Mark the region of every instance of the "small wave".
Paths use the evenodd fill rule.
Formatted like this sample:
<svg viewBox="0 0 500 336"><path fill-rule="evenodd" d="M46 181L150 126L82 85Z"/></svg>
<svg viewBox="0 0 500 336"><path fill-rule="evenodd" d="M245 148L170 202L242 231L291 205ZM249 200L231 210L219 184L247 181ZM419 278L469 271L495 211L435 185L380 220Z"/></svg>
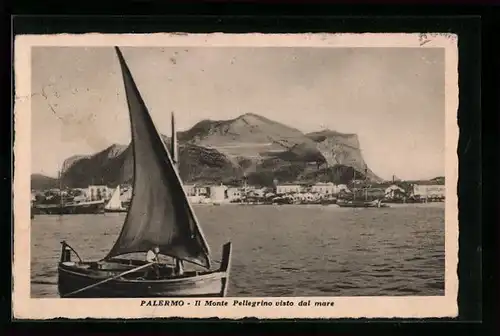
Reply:
<svg viewBox="0 0 500 336"><path fill-rule="evenodd" d="M392 278L395 276L391 273L385 272L381 274L372 274L369 276L376 278Z"/></svg>
<svg viewBox="0 0 500 336"><path fill-rule="evenodd" d="M280 267L281 270L292 271L300 271L301 269L293 267Z"/></svg>
<svg viewBox="0 0 500 336"><path fill-rule="evenodd" d="M354 285L346 283L344 284L338 284L335 286L337 290L338 289L355 289L359 288L359 286Z"/></svg>
<svg viewBox="0 0 500 336"><path fill-rule="evenodd" d="M373 252L373 250L362 247L358 247L360 248L355 248L355 251L358 252Z"/></svg>
<svg viewBox="0 0 500 336"><path fill-rule="evenodd" d="M431 289L439 289L444 290L444 282L440 281L436 281L438 282L430 282L425 284L425 287Z"/></svg>

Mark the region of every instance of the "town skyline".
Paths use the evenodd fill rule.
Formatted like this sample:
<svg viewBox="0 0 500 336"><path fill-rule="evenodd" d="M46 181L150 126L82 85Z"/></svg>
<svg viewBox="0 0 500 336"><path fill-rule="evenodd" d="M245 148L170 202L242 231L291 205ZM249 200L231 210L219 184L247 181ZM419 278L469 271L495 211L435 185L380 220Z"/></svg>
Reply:
<svg viewBox="0 0 500 336"><path fill-rule="evenodd" d="M389 179L394 175L402 179L429 179L444 175L444 57L440 49L354 48L337 48L333 50L310 48L123 48L126 60L157 126L163 134L170 135L170 112L175 111L178 132L186 130L203 119L228 120L246 113L257 114L307 133L326 129L357 135L365 162L380 178ZM130 142L128 115L120 76L112 48L51 48L33 48L32 111L32 172L55 177L63 161L74 155L92 155L114 144L126 145ZM413 153L401 159L408 152ZM392 126L391 131L383 130Z"/></svg>

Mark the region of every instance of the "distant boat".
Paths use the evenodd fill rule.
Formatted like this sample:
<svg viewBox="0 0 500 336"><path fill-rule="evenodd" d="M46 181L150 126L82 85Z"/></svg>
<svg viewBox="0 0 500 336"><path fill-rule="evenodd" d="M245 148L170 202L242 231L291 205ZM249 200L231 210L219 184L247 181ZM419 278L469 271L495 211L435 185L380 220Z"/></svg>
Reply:
<svg viewBox="0 0 500 336"><path fill-rule="evenodd" d="M99 200L95 201L75 202L69 202L58 204L38 204L34 206L38 214L58 215L86 214L100 214L104 213L105 201L103 200Z"/></svg>
<svg viewBox="0 0 500 336"><path fill-rule="evenodd" d="M128 297L224 297L227 291L231 258L231 243L226 243L222 249L222 258L219 269L211 270L211 260L209 248L183 187L176 167L177 153L177 142L172 113L172 157L168 152L162 139L154 124L122 55L120 50L115 46L122 72L128 106L132 136L134 191L131 200L131 204L120 234L113 247L104 258L98 261L83 261L72 247L63 241L60 261L58 265L58 290L61 297L85 297L89 298ZM149 251L155 247L159 247L159 254L173 259L173 264L164 262L158 263L154 269L155 263L118 256ZM205 268L201 271L183 269L184 261ZM70 259L72 250L80 260L74 262Z"/></svg>
<svg viewBox="0 0 500 336"><path fill-rule="evenodd" d="M319 200L319 202L318 203L322 205L326 205L337 204L337 198L326 198Z"/></svg>
<svg viewBox="0 0 500 336"><path fill-rule="evenodd" d="M364 200L348 200L342 199L337 201L337 205L340 207L362 208L377 208L388 207L388 205L387 204L383 204L381 200L366 201Z"/></svg>
<svg viewBox="0 0 500 336"><path fill-rule="evenodd" d="M59 172L59 203L43 203L34 205L33 208L34 212L38 214L57 215L65 215L88 214L104 214L105 200L85 201L67 201L64 196L63 187L63 172L62 168Z"/></svg>
<svg viewBox="0 0 500 336"><path fill-rule="evenodd" d="M113 193L112 197L111 198L105 206L104 210L106 211L104 212L127 212L127 208L123 207L122 203L120 199L121 192L120 191L120 186L118 185Z"/></svg>
<svg viewBox="0 0 500 336"><path fill-rule="evenodd" d="M365 166L365 182L362 190L364 191L364 198L356 198L356 190L353 190L352 199L341 198L337 199L336 203L339 207L360 208L377 208L388 207L387 205L382 203L382 198L377 199L373 200L368 200L368 189L366 183L367 169ZM356 170L353 169L353 177L352 181L356 181Z"/></svg>

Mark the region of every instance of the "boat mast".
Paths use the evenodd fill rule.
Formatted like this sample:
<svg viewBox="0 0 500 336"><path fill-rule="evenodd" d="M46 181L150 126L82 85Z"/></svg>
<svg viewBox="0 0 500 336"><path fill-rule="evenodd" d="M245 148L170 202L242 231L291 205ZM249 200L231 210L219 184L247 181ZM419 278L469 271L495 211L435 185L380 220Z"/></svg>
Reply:
<svg viewBox="0 0 500 336"><path fill-rule="evenodd" d="M174 170L175 168L178 172L178 155L177 136L175 126L175 119L173 111L171 114L171 154L174 166ZM183 272L183 263L182 259L174 258L177 268L180 274L184 273Z"/></svg>
<svg viewBox="0 0 500 336"><path fill-rule="evenodd" d="M60 201L60 208L59 215L62 215L63 211L64 204L63 195L63 191L62 174L62 167L61 170L59 172L59 179Z"/></svg>

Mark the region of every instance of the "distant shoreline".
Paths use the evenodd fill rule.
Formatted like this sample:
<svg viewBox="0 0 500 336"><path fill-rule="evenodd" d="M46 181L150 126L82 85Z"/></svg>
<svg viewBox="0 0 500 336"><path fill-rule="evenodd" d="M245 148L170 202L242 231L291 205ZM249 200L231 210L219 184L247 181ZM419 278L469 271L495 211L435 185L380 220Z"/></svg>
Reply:
<svg viewBox="0 0 500 336"><path fill-rule="evenodd" d="M324 205L318 204L284 204L280 205L272 204L255 204L233 203L220 203L215 205L210 203L202 204L204 203L192 203L193 206L201 206L205 207L210 206L231 206L254 207L259 207L263 206L272 207L301 207L305 208L316 207L327 208L350 209L354 208L342 208L335 204ZM389 207L379 208L364 208L360 207L355 209L377 209L400 208L445 208L445 202L431 202L427 203L407 203L403 204L393 203L385 203Z"/></svg>

